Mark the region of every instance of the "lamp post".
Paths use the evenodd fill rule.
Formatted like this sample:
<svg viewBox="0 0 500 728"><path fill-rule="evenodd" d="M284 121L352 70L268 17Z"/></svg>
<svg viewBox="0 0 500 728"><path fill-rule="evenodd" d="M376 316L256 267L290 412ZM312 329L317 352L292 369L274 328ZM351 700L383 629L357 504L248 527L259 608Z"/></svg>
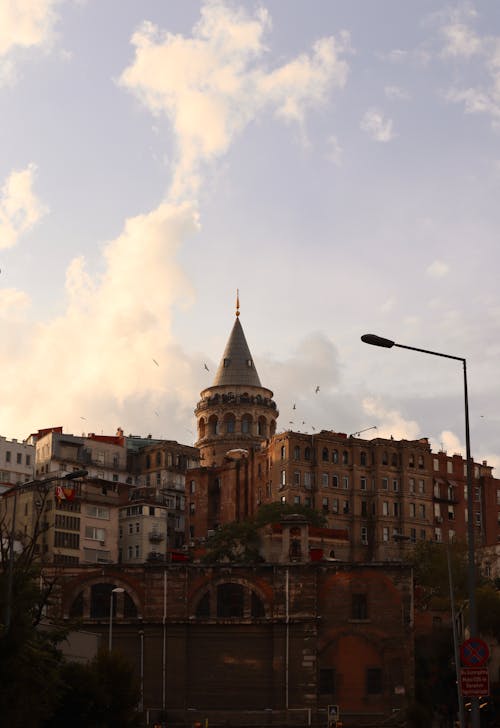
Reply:
<svg viewBox="0 0 500 728"><path fill-rule="evenodd" d="M113 617L113 595L115 594L124 593L125 589L119 587L115 587L117 588L112 589L110 593L110 600L109 623L109 630L108 649L110 653L112 650L112 639Z"/></svg>
<svg viewBox="0 0 500 728"><path fill-rule="evenodd" d="M384 348L396 347L462 362L463 370L464 403L465 425L466 457L467 506L468 512L468 572L469 621L471 637L477 637L477 617L475 588L476 584L475 563L475 539L473 513L473 504L472 463L470 443L469 414L467 376L466 358L420 348L399 344L393 341L374 334L366 334L360 337L364 343ZM479 702L477 698L473 698L471 715L472 721L472 728L479 728Z"/></svg>
<svg viewBox="0 0 500 728"><path fill-rule="evenodd" d="M8 631L10 627L12 612L13 579L14 549L18 493L33 486L44 486L51 482L62 480L72 480L77 478L84 477L89 473L84 469L79 469L62 476L57 475L40 480L34 480L23 483L18 483L10 490L13 490L13 506L11 526L9 541L9 555L7 581L7 592L5 606L5 630Z"/></svg>

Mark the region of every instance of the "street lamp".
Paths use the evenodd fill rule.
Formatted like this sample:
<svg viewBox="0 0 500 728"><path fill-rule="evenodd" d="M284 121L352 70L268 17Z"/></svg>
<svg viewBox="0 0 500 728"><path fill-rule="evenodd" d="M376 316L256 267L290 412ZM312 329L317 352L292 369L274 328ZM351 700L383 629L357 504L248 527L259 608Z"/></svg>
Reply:
<svg viewBox="0 0 500 728"><path fill-rule="evenodd" d="M112 589L110 593L110 600L109 623L109 634L108 649L110 653L112 649L112 638L113 616L113 595L116 594L124 593L125 589L119 587L115 587L117 588Z"/></svg>
<svg viewBox="0 0 500 728"><path fill-rule="evenodd" d="M462 362L463 368L464 403L465 425L466 457L467 466L466 471L468 519L468 573L469 618L471 638L477 637L477 617L475 587L476 582L475 567L475 539L473 513L473 505L474 507L472 476L472 463L470 443L469 414L467 378L466 358L400 344L374 334L366 334L360 337L364 343L384 348L396 347ZM472 728L479 728L479 702L477 698L472 698Z"/></svg>
<svg viewBox="0 0 500 728"><path fill-rule="evenodd" d="M40 480L34 480L23 483L18 483L11 489L13 492L13 506L11 528L9 539L9 556L7 582L7 591L5 607L5 630L8 631L10 627L12 611L13 574L14 554L14 548L18 492L33 486L43 486L51 482L62 480L72 480L77 478L84 477L89 473L84 469L79 469L62 476L58 475Z"/></svg>

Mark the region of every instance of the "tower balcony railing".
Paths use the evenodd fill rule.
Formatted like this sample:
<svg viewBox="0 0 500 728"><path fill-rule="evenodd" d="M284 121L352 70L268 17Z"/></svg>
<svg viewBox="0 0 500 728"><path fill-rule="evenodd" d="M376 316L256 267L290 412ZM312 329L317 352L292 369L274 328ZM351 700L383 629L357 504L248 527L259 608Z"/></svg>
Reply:
<svg viewBox="0 0 500 728"><path fill-rule="evenodd" d="M198 404L196 410L198 412L220 404L228 405L245 406L250 405L269 408L275 410L277 409L276 403L272 399L258 395L247 396L243 395L223 394L216 393L208 398L201 400Z"/></svg>

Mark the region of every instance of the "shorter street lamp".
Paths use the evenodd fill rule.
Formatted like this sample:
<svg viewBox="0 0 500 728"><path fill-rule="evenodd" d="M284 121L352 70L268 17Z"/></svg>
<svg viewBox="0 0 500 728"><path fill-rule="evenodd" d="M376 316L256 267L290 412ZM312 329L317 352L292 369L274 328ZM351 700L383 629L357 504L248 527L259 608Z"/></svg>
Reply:
<svg viewBox="0 0 500 728"><path fill-rule="evenodd" d="M32 486L44 486L51 482L65 480L72 480L83 477L88 476L88 471L84 469L79 469L62 476L58 475L40 480L34 480L23 483L18 483L11 489L13 492L13 507L10 536L7 587L7 591L5 607L5 630L8 631L10 627L12 610L13 575L14 553L14 548L17 508L18 493Z"/></svg>
<svg viewBox="0 0 500 728"><path fill-rule="evenodd" d="M110 653L112 650L112 639L113 617L113 595L116 594L124 593L125 589L119 587L115 587L117 588L112 589L110 593L110 600L109 623L109 632L108 649Z"/></svg>
<svg viewBox="0 0 500 728"><path fill-rule="evenodd" d="M471 638L477 636L477 617L475 587L476 582L475 569L475 540L473 510L474 505L472 475L472 464L470 440L467 371L465 358L425 349L399 344L393 341L374 334L366 334L360 337L364 343L384 348L396 347L462 362L463 370L465 429L467 473L466 479L467 485L467 498L468 520L467 526L468 542L468 572L469 624ZM479 708L479 702L477 698L472 698L472 708L471 712L472 728L479 728L480 723ZM463 725L464 718L461 711L460 720Z"/></svg>

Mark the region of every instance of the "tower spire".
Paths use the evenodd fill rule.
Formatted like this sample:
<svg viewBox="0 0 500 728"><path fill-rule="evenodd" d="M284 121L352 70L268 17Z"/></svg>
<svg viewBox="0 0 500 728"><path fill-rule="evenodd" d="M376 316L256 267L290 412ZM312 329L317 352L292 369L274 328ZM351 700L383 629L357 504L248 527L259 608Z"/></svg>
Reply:
<svg viewBox="0 0 500 728"><path fill-rule="evenodd" d="M239 289L237 289L236 296L236 317L239 317L240 313L239 308L240 308L239 297Z"/></svg>

